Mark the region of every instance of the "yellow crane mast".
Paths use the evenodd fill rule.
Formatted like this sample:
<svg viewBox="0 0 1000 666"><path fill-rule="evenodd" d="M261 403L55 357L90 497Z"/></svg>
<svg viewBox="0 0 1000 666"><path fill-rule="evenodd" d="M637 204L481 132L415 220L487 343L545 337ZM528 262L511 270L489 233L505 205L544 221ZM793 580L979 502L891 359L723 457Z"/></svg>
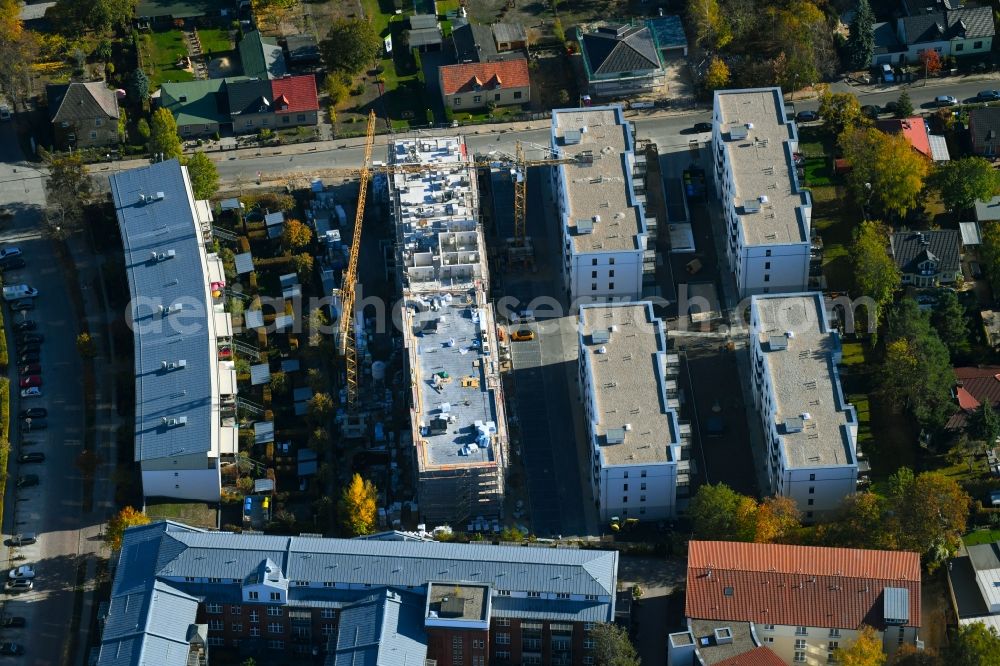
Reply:
<svg viewBox="0 0 1000 666"><path fill-rule="evenodd" d="M370 169L376 117L372 109L368 118L363 164L360 171L360 182L356 214L347 269L343 276L341 288L340 344L346 363L347 390L348 406L350 410L356 409L358 394L358 365L354 311L356 291L358 258L359 256L367 191L371 173Z"/></svg>

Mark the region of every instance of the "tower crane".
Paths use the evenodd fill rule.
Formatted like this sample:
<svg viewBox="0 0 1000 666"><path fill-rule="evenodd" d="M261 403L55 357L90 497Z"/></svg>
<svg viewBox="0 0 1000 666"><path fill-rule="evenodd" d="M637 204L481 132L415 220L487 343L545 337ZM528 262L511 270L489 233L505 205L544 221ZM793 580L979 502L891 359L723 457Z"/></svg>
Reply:
<svg viewBox="0 0 1000 666"><path fill-rule="evenodd" d="M341 311L339 325L339 345L346 364L348 408L353 411L356 407L358 395L358 365L355 324L355 303L357 276L357 268L362 231L367 190L371 174L370 168L376 117L373 109L369 114L364 151L364 158L360 172L360 183L356 214L347 269L343 276L340 293L341 301Z"/></svg>

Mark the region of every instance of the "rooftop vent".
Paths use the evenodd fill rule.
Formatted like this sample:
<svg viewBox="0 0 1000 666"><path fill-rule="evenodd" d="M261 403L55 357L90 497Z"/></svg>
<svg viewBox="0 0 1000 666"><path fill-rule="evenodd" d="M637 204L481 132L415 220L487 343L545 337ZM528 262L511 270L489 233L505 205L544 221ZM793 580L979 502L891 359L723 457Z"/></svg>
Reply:
<svg viewBox="0 0 1000 666"><path fill-rule="evenodd" d="M769 348L770 351L782 351L788 348L787 338L783 336L770 336L768 340Z"/></svg>
<svg viewBox="0 0 1000 666"><path fill-rule="evenodd" d="M749 199L744 201L742 207L745 214L750 214L759 212L760 208L760 202L756 199Z"/></svg>
<svg viewBox="0 0 1000 666"><path fill-rule="evenodd" d="M606 433L606 440L608 444L620 444L624 443L625 435L625 428L609 428Z"/></svg>
<svg viewBox="0 0 1000 666"><path fill-rule="evenodd" d="M588 218L584 219L580 219L576 220L577 232L580 234L591 234L593 231L593 227L594 225L592 220Z"/></svg>
<svg viewBox="0 0 1000 666"><path fill-rule="evenodd" d="M176 254L176 250L171 249L164 252L151 252L151 256L150 258L152 262L162 261L170 259L175 258Z"/></svg>
<svg viewBox="0 0 1000 666"><path fill-rule="evenodd" d="M582 139L582 132L579 130L565 130L563 137L563 145L575 145L580 143Z"/></svg>
<svg viewBox="0 0 1000 666"><path fill-rule="evenodd" d="M174 418L163 417L161 421L163 425L169 428L183 426L187 424L187 416L182 416Z"/></svg>
<svg viewBox="0 0 1000 666"><path fill-rule="evenodd" d="M731 629L728 627L722 627L714 629L714 638L717 645L731 644L733 641L733 635Z"/></svg>
<svg viewBox="0 0 1000 666"><path fill-rule="evenodd" d="M729 128L729 136L730 140L736 141L746 139L748 135L748 128L744 126L740 125Z"/></svg>
<svg viewBox="0 0 1000 666"><path fill-rule="evenodd" d="M604 346L602 346L595 350L595 353L600 354L606 354L608 349Z"/></svg>
<svg viewBox="0 0 1000 666"><path fill-rule="evenodd" d="M796 417L785 419L784 426L785 433L797 433L803 431L804 425L803 419Z"/></svg>
<svg viewBox="0 0 1000 666"><path fill-rule="evenodd" d="M182 369L186 367L186 359L179 359L179 360L171 362L165 360L161 362L161 368L168 371Z"/></svg>
<svg viewBox="0 0 1000 666"><path fill-rule="evenodd" d="M607 344L610 340L610 331L605 329L600 329L598 330L594 330L591 334L591 339L593 344Z"/></svg>

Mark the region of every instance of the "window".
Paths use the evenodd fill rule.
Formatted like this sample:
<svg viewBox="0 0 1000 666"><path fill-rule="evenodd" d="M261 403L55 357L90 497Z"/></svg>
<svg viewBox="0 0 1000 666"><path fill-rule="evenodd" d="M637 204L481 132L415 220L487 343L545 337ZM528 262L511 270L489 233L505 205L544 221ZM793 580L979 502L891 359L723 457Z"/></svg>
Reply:
<svg viewBox="0 0 1000 666"><path fill-rule="evenodd" d="M629 478L629 474L628 471L625 471L623 475L623 478Z"/></svg>
<svg viewBox="0 0 1000 666"><path fill-rule="evenodd" d="M505 590L501 589L496 591L497 596L502 596L509 597L511 593L510 590Z"/></svg>
<svg viewBox="0 0 1000 666"><path fill-rule="evenodd" d="M186 576L185 578L185 582L195 582L196 579L193 577Z"/></svg>
<svg viewBox="0 0 1000 666"><path fill-rule="evenodd" d="M328 637L333 635L335 631L335 628L333 624L323 624L321 630L321 632L324 637Z"/></svg>
<svg viewBox="0 0 1000 666"><path fill-rule="evenodd" d="M772 644L774 641L774 637L769 636L764 638L764 642L767 643Z"/></svg>
<svg viewBox="0 0 1000 666"><path fill-rule="evenodd" d="M271 592L270 595L270 600L273 601L279 601L281 600L281 596L280 592Z"/></svg>
<svg viewBox="0 0 1000 666"><path fill-rule="evenodd" d="M585 638L583 645L584 649L594 649L596 646L596 640L591 638Z"/></svg>
<svg viewBox="0 0 1000 666"><path fill-rule="evenodd" d="M629 487L629 485L630 484L626 483L623 485L623 489L624 491L628 491Z"/></svg>
<svg viewBox="0 0 1000 666"><path fill-rule="evenodd" d="M513 94L513 98L516 99L521 99L522 97L522 92L520 91L515 91Z"/></svg>
<svg viewBox="0 0 1000 666"><path fill-rule="evenodd" d="M795 635L798 636L806 636L808 635L807 628L804 626L800 626L796 628Z"/></svg>
<svg viewBox="0 0 1000 666"><path fill-rule="evenodd" d="M809 506L813 506L814 504L814 499L810 498L809 500L808 498L808 504Z"/></svg>
<svg viewBox="0 0 1000 666"><path fill-rule="evenodd" d="M540 598L541 594L540 592L536 591L531 591L527 592L527 597L530 598Z"/></svg>
<svg viewBox="0 0 1000 666"><path fill-rule="evenodd" d="M474 639L473 642L473 649L483 649L485 646L485 641L480 639Z"/></svg>
<svg viewBox="0 0 1000 666"><path fill-rule="evenodd" d="M978 49L982 48L984 42L980 41L975 41L973 45L973 49Z"/></svg>
<svg viewBox="0 0 1000 666"><path fill-rule="evenodd" d="M810 481L814 481L816 480L816 476L814 473L809 475L809 479Z"/></svg>
<svg viewBox="0 0 1000 666"><path fill-rule="evenodd" d="M616 287L615 286L614 282L610 282L609 285L609 289L612 290Z"/></svg>
<svg viewBox="0 0 1000 666"><path fill-rule="evenodd" d="M335 619L335 610L330 608L325 608L321 610L321 619Z"/></svg>
<svg viewBox="0 0 1000 666"><path fill-rule="evenodd" d="M769 282L770 278L769 274L765 274L764 277L764 282Z"/></svg>
<svg viewBox="0 0 1000 666"><path fill-rule="evenodd" d="M248 128L253 126L253 121L250 119L249 118L246 122L246 127L248 127Z"/></svg>
<svg viewBox="0 0 1000 666"><path fill-rule="evenodd" d="M647 470L641 470L640 474L641 478L646 478L647 476Z"/></svg>
<svg viewBox="0 0 1000 666"><path fill-rule="evenodd" d="M474 103L481 103L482 99L482 97L481 95L477 95L472 99L474 99Z"/></svg>
<svg viewBox="0 0 1000 666"><path fill-rule="evenodd" d="M764 268L766 269L764 270L769 270L771 267L771 262L765 262Z"/></svg>
<svg viewBox="0 0 1000 666"><path fill-rule="evenodd" d="M623 496L623 501L622 499L623 504L628 502L628 496Z"/></svg>
<svg viewBox="0 0 1000 666"><path fill-rule="evenodd" d="M207 579L209 583L221 583L223 579L216 577L211 577Z"/></svg>
<svg viewBox="0 0 1000 666"><path fill-rule="evenodd" d="M827 657L827 663L836 663L835 655L833 653L829 653Z"/></svg>
<svg viewBox="0 0 1000 666"><path fill-rule="evenodd" d="M269 606L267 609L267 615L273 617L283 617L283 608L278 606Z"/></svg>
<svg viewBox="0 0 1000 666"><path fill-rule="evenodd" d="M809 495L810 494L814 494L815 492L815 488L814 486L810 486L808 490Z"/></svg>
<svg viewBox="0 0 1000 666"><path fill-rule="evenodd" d="M645 507L640 507L640 509L639 511L640 515L644 515L646 512L646 511Z"/></svg>
<svg viewBox="0 0 1000 666"><path fill-rule="evenodd" d="M596 291L597 289L597 283L592 283L592 288L591 286L592 291Z"/></svg>
<svg viewBox="0 0 1000 666"><path fill-rule="evenodd" d="M775 625L773 624L764 624L763 627L765 631L774 631Z"/></svg>
<svg viewBox="0 0 1000 666"><path fill-rule="evenodd" d="M242 633L243 631L243 624L241 623L233 623L230 628L233 632L238 633Z"/></svg>
<svg viewBox="0 0 1000 666"><path fill-rule="evenodd" d="M249 618L251 622L258 622L259 620L259 611L253 608L250 612L250 618Z"/></svg>
<svg viewBox="0 0 1000 666"><path fill-rule="evenodd" d="M498 660L510 660L510 651L495 651L495 658Z"/></svg>
<svg viewBox="0 0 1000 666"><path fill-rule="evenodd" d="M207 603L206 606L206 613L211 614L222 614L222 604L214 603Z"/></svg>
<svg viewBox="0 0 1000 666"><path fill-rule="evenodd" d="M842 635L840 629L836 628L831 628L829 631L829 637L832 638L838 638Z"/></svg>
<svg viewBox="0 0 1000 666"><path fill-rule="evenodd" d="M593 259L592 260L592 265L595 266L596 266L598 262L596 258L595 258Z"/></svg>
<svg viewBox="0 0 1000 666"><path fill-rule="evenodd" d="M609 270L609 272L608 277L611 278L615 277L615 271L613 270Z"/></svg>
<svg viewBox="0 0 1000 666"><path fill-rule="evenodd" d="M596 279L597 277L597 271L592 271L592 279Z"/></svg>
<svg viewBox="0 0 1000 666"><path fill-rule="evenodd" d="M452 640L452 659L454 663L461 663L463 660L463 637L455 636Z"/></svg>
<svg viewBox="0 0 1000 666"><path fill-rule="evenodd" d="M454 106L460 106L461 104L461 98L457 97L455 97L454 100Z"/></svg>
<svg viewBox="0 0 1000 666"><path fill-rule="evenodd" d="M964 44L959 43L955 45L955 50L956 52L960 52L964 50Z"/></svg>
<svg viewBox="0 0 1000 666"><path fill-rule="evenodd" d="M295 581L294 584L296 586L307 586L309 585L309 581Z"/></svg>
<svg viewBox="0 0 1000 666"><path fill-rule="evenodd" d="M99 118L95 118L95 127L101 127L103 123L103 121L102 119L98 117Z"/></svg>
<svg viewBox="0 0 1000 666"><path fill-rule="evenodd" d="M255 591L252 591L248 592L248 599L251 600L257 600L259 597L259 593Z"/></svg>
<svg viewBox="0 0 1000 666"><path fill-rule="evenodd" d="M230 609L231 614L234 615L241 615L241 606L239 605L232 605Z"/></svg>
<svg viewBox="0 0 1000 666"><path fill-rule="evenodd" d="M587 656L583 657L582 663L587 666L591 666L595 663L594 658L591 656Z"/></svg>
<svg viewBox="0 0 1000 666"><path fill-rule="evenodd" d="M336 587L336 583L335 582L325 581L322 585L326 588L332 588Z"/></svg>
<svg viewBox="0 0 1000 666"><path fill-rule="evenodd" d="M765 256L770 257L772 253L772 250L768 249L769 250L766 250Z"/></svg>
<svg viewBox="0 0 1000 666"><path fill-rule="evenodd" d="M499 645L510 645L510 633L497 633L495 637L495 643Z"/></svg>
<svg viewBox="0 0 1000 666"><path fill-rule="evenodd" d="M472 666L485 666L485 657L481 655L477 656L472 656Z"/></svg>
<svg viewBox="0 0 1000 666"><path fill-rule="evenodd" d="M289 124L290 122L290 116L286 115L282 116L282 123L285 124Z"/></svg>
<svg viewBox="0 0 1000 666"><path fill-rule="evenodd" d="M806 648L806 643L805 639L796 639L795 642L795 649L798 650L805 650Z"/></svg>
<svg viewBox="0 0 1000 666"><path fill-rule="evenodd" d="M590 622L586 622L584 625L584 631L590 631L594 629L596 623ZM597 595L585 595L587 600L597 600Z"/></svg>
<svg viewBox="0 0 1000 666"><path fill-rule="evenodd" d="M275 634L279 634L283 633L283 624L276 622L268 623L267 628L268 633Z"/></svg>
<svg viewBox="0 0 1000 666"><path fill-rule="evenodd" d="M224 630L224 622L221 620L214 619L208 621L208 627L210 631L220 631Z"/></svg>
<svg viewBox="0 0 1000 666"><path fill-rule="evenodd" d="M259 626L251 626L249 632L249 636L253 638L254 637L260 637L260 630Z"/></svg>
<svg viewBox="0 0 1000 666"><path fill-rule="evenodd" d="M832 652L837 649L839 648L839 641L830 641L828 644L828 652Z"/></svg>
<svg viewBox="0 0 1000 666"><path fill-rule="evenodd" d="M568 599L570 598L570 594L568 593L556 593L556 598L559 599Z"/></svg>
<svg viewBox="0 0 1000 666"><path fill-rule="evenodd" d="M224 638L220 637L208 637L207 642L209 646L221 647L225 644Z"/></svg>
<svg viewBox="0 0 1000 666"><path fill-rule="evenodd" d="M646 495L640 495L640 502L645 502L646 500Z"/></svg>
<svg viewBox="0 0 1000 666"><path fill-rule="evenodd" d="M494 96L494 101L499 101L500 99L500 94L498 93L497 92Z"/></svg>
<svg viewBox="0 0 1000 666"><path fill-rule="evenodd" d="M506 618L496 618L494 621L494 626L499 627L510 627L510 619Z"/></svg>
<svg viewBox="0 0 1000 666"><path fill-rule="evenodd" d="M268 640L267 645L268 649L275 650L284 650L284 641L278 640Z"/></svg>
<svg viewBox="0 0 1000 666"><path fill-rule="evenodd" d="M298 114L296 118L297 122L305 122L306 120L306 115L304 114Z"/></svg>
<svg viewBox="0 0 1000 666"><path fill-rule="evenodd" d="M615 258L613 257L609 259L609 263L610 265L614 265L615 263Z"/></svg>
<svg viewBox="0 0 1000 666"><path fill-rule="evenodd" d="M807 519L811 519L813 517L813 513L812 511L808 511L806 515Z"/></svg>

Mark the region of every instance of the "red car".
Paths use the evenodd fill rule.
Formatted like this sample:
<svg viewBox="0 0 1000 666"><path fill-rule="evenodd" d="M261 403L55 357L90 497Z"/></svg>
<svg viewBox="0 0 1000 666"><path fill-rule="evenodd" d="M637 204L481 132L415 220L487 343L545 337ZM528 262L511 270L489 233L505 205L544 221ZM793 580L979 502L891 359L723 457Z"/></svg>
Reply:
<svg viewBox="0 0 1000 666"><path fill-rule="evenodd" d="M42 385L43 383L42 377L39 375L29 375L21 378L20 383L20 388L38 387Z"/></svg>
<svg viewBox="0 0 1000 666"><path fill-rule="evenodd" d="M40 375L42 371L40 364L35 363L33 364L28 364L21 367L18 373L23 376L30 375Z"/></svg>

